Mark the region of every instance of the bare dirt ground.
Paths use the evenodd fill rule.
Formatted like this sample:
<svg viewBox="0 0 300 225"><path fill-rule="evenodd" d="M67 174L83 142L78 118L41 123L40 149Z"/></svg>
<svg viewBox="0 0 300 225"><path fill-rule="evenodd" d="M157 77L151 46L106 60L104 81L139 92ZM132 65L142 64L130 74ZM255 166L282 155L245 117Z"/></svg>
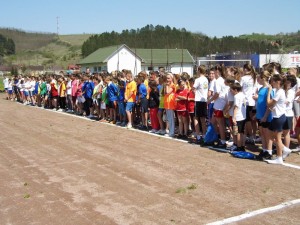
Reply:
<svg viewBox="0 0 300 225"><path fill-rule="evenodd" d="M186 143L121 128L36 108L4 100L1 94L0 106L0 225L43 224L55 225L64 224L68 225L113 224L205 224L259 209L269 207L300 198L300 170L261 162L234 158L225 153L220 153ZM300 204L295 205L240 221L236 224L300 224ZM293 154L287 159L288 163L300 166L300 155Z"/></svg>

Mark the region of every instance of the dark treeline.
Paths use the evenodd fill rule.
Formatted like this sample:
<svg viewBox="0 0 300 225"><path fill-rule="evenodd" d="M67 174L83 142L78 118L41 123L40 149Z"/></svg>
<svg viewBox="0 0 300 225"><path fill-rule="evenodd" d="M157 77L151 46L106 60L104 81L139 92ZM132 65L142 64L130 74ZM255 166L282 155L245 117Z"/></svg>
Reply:
<svg viewBox="0 0 300 225"><path fill-rule="evenodd" d="M115 45L124 44L128 45L131 48L143 48L152 49L158 48L171 49L180 48L188 49L193 56L204 56L209 54L222 53L234 52L238 51L243 54L261 53L262 54L267 52L265 51L272 51L272 53L278 53L280 49L278 43L275 44L269 40L252 40L244 37L239 37L227 36L220 38L215 37L211 38L201 33L192 33L184 29L179 29L158 25L154 27L153 25L148 25L140 29L123 30L121 33L114 32L107 32L100 34L91 36L90 38L83 43L82 50L82 56L84 57L90 54L99 48Z"/></svg>
<svg viewBox="0 0 300 225"><path fill-rule="evenodd" d="M9 38L7 38L4 36L0 34L0 56L9 55L15 54L15 44L13 40Z"/></svg>

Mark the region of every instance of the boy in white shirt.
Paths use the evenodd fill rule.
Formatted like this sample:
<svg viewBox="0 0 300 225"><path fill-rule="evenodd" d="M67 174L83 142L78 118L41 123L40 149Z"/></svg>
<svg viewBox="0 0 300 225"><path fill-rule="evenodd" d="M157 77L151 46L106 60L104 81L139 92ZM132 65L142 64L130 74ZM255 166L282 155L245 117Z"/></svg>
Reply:
<svg viewBox="0 0 300 225"><path fill-rule="evenodd" d="M245 139L244 132L246 120L246 103L245 96L242 91L241 93L242 88L240 84L238 83L234 83L230 88L231 93L234 95L233 112L232 120L233 124L233 135L236 135L236 142L237 147L236 151L245 151Z"/></svg>

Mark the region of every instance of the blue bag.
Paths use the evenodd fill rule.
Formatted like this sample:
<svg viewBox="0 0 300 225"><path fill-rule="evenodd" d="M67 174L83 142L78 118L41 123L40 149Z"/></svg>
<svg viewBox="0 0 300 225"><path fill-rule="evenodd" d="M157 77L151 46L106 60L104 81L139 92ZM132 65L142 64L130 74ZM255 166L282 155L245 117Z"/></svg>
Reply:
<svg viewBox="0 0 300 225"><path fill-rule="evenodd" d="M204 138L205 143L210 143L215 141L218 140L218 135L215 131L213 125L210 123L207 127L207 131L205 135L205 140Z"/></svg>
<svg viewBox="0 0 300 225"><path fill-rule="evenodd" d="M236 152L231 152L231 156L232 155L235 157L245 159L256 159L256 155L252 153L248 152L240 151L234 151Z"/></svg>

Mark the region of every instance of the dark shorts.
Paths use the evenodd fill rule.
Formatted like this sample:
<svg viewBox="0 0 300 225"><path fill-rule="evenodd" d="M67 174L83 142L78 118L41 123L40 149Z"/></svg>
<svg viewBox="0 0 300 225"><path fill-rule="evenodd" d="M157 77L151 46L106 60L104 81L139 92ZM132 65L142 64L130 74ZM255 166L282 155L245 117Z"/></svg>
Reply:
<svg viewBox="0 0 300 225"><path fill-rule="evenodd" d="M243 121L237 121L238 131L238 133L242 133L243 134L244 133L246 120L241 120Z"/></svg>
<svg viewBox="0 0 300 225"><path fill-rule="evenodd" d="M140 104L141 112L143 113L147 113L148 111L148 99L146 98L144 98L140 100Z"/></svg>
<svg viewBox="0 0 300 225"><path fill-rule="evenodd" d="M293 127L293 117L286 117L286 120L283 126L283 130L291 130Z"/></svg>
<svg viewBox="0 0 300 225"><path fill-rule="evenodd" d="M116 109L117 107L117 101L109 101L108 106L108 108L112 109Z"/></svg>
<svg viewBox="0 0 300 225"><path fill-rule="evenodd" d="M257 120L258 122L258 126L261 126L263 128L269 128L270 124L270 122L261 122L261 120Z"/></svg>
<svg viewBox="0 0 300 225"><path fill-rule="evenodd" d="M270 123L269 130L273 131L273 132L277 131L275 132L282 132L284 123L285 123L286 119L286 117L284 113L281 117L277 118L273 118L271 122Z"/></svg>
<svg viewBox="0 0 300 225"><path fill-rule="evenodd" d="M195 112L195 117L207 117L207 102L202 102L196 101L195 103L195 107L194 114Z"/></svg>
<svg viewBox="0 0 300 225"><path fill-rule="evenodd" d="M251 115L253 112L253 108L255 107L251 106L246 106L246 122L251 121Z"/></svg>

